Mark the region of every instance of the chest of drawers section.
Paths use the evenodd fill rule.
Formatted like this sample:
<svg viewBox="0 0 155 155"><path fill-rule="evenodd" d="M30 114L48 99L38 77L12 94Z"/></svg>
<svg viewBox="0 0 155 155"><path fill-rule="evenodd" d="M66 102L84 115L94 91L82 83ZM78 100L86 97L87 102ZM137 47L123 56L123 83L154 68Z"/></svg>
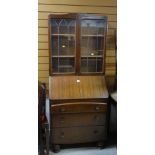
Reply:
<svg viewBox="0 0 155 155"><path fill-rule="evenodd" d="M71 103L57 104L51 105L51 140L53 144L67 144L82 143L93 142L102 141L106 139L107 135L107 103L87 102L79 102L75 103Z"/></svg>

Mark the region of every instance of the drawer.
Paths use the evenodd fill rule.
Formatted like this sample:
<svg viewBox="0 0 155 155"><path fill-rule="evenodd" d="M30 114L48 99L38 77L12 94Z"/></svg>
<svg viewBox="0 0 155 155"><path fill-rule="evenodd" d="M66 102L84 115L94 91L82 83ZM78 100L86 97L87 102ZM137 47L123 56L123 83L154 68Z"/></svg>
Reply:
<svg viewBox="0 0 155 155"><path fill-rule="evenodd" d="M52 129L52 143L55 144L68 144L81 143L94 142L101 141L106 139L106 128L103 126L93 126L89 127L80 127L64 128L56 128Z"/></svg>
<svg viewBox="0 0 155 155"><path fill-rule="evenodd" d="M52 114L59 113L75 113L90 112L106 112L107 110L107 103L96 103L92 102L94 103L90 102L77 102L79 103L75 102L77 103L69 103L59 104L51 105L51 108Z"/></svg>
<svg viewBox="0 0 155 155"><path fill-rule="evenodd" d="M84 113L78 114L75 113L71 114L55 114L51 116L52 120L51 125L52 123L52 128L57 127L64 127L81 126L98 125L105 125L106 121L106 113Z"/></svg>

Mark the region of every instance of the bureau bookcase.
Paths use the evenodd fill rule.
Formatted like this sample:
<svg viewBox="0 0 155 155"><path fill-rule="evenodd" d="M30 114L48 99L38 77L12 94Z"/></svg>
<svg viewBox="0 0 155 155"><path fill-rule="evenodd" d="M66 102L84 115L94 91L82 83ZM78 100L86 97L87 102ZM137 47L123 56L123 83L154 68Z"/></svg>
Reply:
<svg viewBox="0 0 155 155"><path fill-rule="evenodd" d="M50 14L48 22L49 26L49 71L50 75L49 80L49 92L51 119L51 134L50 139L54 150L57 152L62 144L72 144L94 142L102 142L106 141L107 137L108 123L108 113L109 109L108 100L108 92L106 86L104 74L105 67L106 39L107 23L107 19L105 16L101 16L86 14Z"/></svg>

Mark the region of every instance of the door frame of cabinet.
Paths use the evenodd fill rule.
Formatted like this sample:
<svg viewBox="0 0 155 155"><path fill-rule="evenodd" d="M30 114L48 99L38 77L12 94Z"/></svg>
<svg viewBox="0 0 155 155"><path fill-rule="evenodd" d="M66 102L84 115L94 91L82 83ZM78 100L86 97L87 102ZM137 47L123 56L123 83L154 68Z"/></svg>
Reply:
<svg viewBox="0 0 155 155"><path fill-rule="evenodd" d="M106 48L106 44L107 26L107 16L101 16L89 14L70 13L63 13L65 14L60 13L62 14L49 14L48 17L48 38L49 56L49 76L53 76L60 75L58 76L69 75L104 75L105 73L105 68ZM75 60L74 65L75 63L75 72L73 73L64 73L56 74L52 72L52 57L51 40L52 40L51 33L51 29L50 20L55 18L56 19L74 19L76 23L76 28L75 30L76 38L75 42L76 46ZM103 42L104 40L103 47L102 65L102 72L98 73L93 72L95 73L88 72L84 73L80 72L81 58L81 51L80 47L81 41L80 37L81 35L81 18L86 19L105 19L106 21L106 26L104 28L104 37Z"/></svg>

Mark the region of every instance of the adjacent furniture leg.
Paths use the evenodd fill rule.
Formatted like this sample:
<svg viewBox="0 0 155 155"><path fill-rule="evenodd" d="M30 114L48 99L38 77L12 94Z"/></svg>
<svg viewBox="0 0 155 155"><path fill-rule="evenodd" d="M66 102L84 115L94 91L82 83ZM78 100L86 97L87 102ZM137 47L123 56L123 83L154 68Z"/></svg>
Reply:
<svg viewBox="0 0 155 155"><path fill-rule="evenodd" d="M49 126L47 122L45 125L46 141L46 154L49 155Z"/></svg>

